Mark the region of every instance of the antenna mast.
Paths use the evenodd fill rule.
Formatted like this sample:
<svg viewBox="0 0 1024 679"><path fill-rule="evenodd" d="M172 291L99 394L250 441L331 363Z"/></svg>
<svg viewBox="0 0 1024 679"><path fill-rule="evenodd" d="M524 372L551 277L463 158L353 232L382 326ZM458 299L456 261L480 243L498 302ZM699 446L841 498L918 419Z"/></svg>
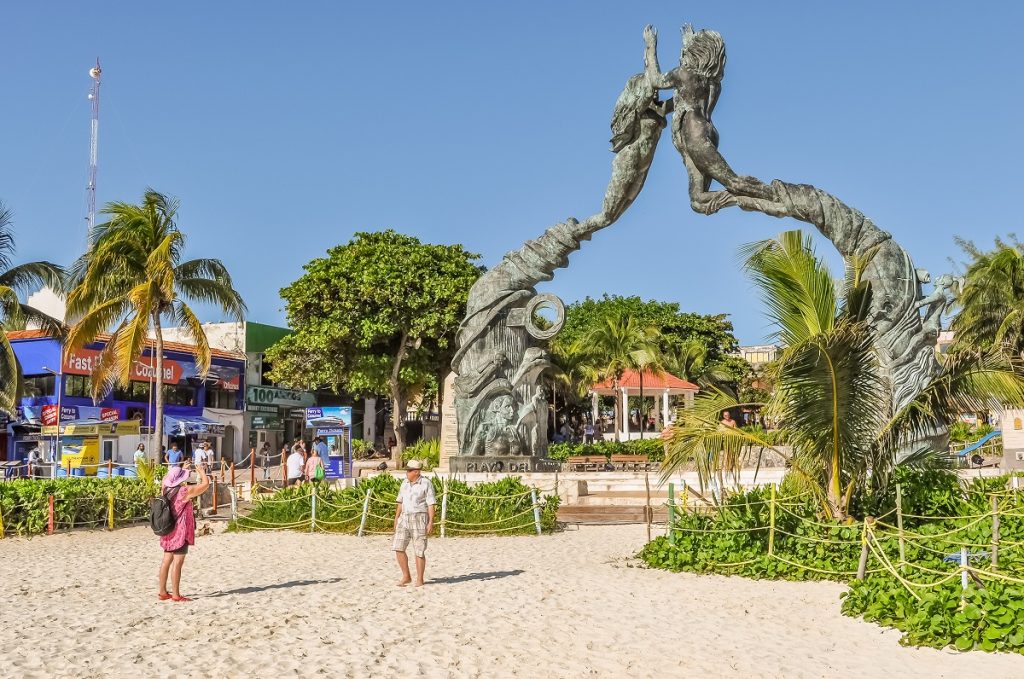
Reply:
<svg viewBox="0 0 1024 679"><path fill-rule="evenodd" d="M90 233L95 224L96 200L97 154L99 114L99 90L101 82L101 70L98 57L95 66L89 70L89 74L93 81L88 97L91 103L90 151L89 172L87 191L87 222Z"/></svg>

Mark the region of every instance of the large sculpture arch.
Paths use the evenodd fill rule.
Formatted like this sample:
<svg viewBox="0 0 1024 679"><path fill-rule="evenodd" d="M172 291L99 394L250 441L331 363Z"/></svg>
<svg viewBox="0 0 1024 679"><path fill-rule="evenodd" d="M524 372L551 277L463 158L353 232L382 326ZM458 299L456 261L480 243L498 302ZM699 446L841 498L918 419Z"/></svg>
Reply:
<svg viewBox="0 0 1024 679"><path fill-rule="evenodd" d="M611 177L600 212L581 221L566 219L511 253L479 279L470 291L467 314L457 334L458 349L452 363L460 451L452 460L452 471L530 471L543 467L547 448L547 404L537 376L550 365L545 347L549 335L530 327L530 307L539 300L535 285L552 279L555 269L568 266L568 257L597 231L615 223L641 192L663 130L671 121L671 138L688 171L690 208L708 216L727 206L777 217L788 217L814 225L846 259L871 257L862 277L872 285L871 313L879 359L891 384L891 408L897 412L942 372L934 351L942 311L952 300L950 285L939 285L926 299L921 284L929 282L928 273L915 268L909 255L886 233L860 212L814 186L778 181L765 183L756 178L736 174L718 150L719 135L711 120L725 74L725 41L714 31L693 32L688 25L684 30L679 66L663 74L658 64L656 32L650 27L645 28L644 72L630 78L616 103L611 123L613 159ZM935 431L931 443L941 445L946 432ZM674 92L670 100L660 100L658 93L662 89ZM710 190L714 179L724 190Z"/></svg>

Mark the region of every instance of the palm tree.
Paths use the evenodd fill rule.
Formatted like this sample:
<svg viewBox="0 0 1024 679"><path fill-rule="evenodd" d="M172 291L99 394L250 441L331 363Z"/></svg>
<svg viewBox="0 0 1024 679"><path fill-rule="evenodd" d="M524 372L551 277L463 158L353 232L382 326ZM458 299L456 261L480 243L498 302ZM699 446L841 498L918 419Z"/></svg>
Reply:
<svg viewBox="0 0 1024 679"><path fill-rule="evenodd" d="M593 364L593 353L584 341L561 342L556 339L551 345L551 362L554 367L550 372L552 380L552 393L554 426L553 431L557 428L557 393L563 394L563 403L567 404L570 400L578 402L584 398L597 377Z"/></svg>
<svg viewBox="0 0 1024 679"><path fill-rule="evenodd" d="M78 350L108 330L112 333L101 354L99 366L92 375L92 397L97 400L116 384L128 386L133 363L139 359L151 333L155 339L155 431L157 444L153 447L157 456L163 437L163 322L167 321L180 326L194 343L197 371L202 377L208 372L211 360L209 344L201 323L187 301L213 304L230 317L242 321L246 308L222 262L216 259L197 259L182 261L186 238L175 223L178 201L148 189L139 205L121 202L109 203L102 212L111 219L96 226L90 235L89 249L72 268L71 281L74 286L68 298L68 317L75 320L67 340L67 350Z"/></svg>
<svg viewBox="0 0 1024 679"><path fill-rule="evenodd" d="M622 314L608 317L585 337L585 341L593 356L593 372L598 378L612 381L616 405L614 420L617 440L619 435L620 399L619 384L624 373L627 369L640 371L656 363L660 355L659 348L660 332L654 327L643 327L635 317Z"/></svg>
<svg viewBox="0 0 1024 679"><path fill-rule="evenodd" d="M15 410L19 396L22 392L22 370L5 332L26 328L27 324L35 325L54 336L60 336L64 331L60 322L20 301L21 296L45 286L60 290L64 271L59 266L45 261L12 265L12 259L15 249L12 225L12 212L0 202L0 411L10 414Z"/></svg>
<svg viewBox="0 0 1024 679"><path fill-rule="evenodd" d="M973 258L967 270L963 289L958 300L960 311L952 322L957 347L986 350L996 346L1004 346L1017 355L1024 355L1024 245L1014 239L1008 243L997 238L993 252L983 252L970 242L959 240L960 246Z"/></svg>
<svg viewBox="0 0 1024 679"><path fill-rule="evenodd" d="M942 452L925 448L907 452L907 443L935 431L964 406L979 406L996 400L1011 404L1024 403L1024 381L1002 355L959 352L945 358L943 375L897 413L889 413L889 391L873 348L874 332L867 320L871 289L859 278L866 261L847 261L847 275L839 292L824 263L816 259L810 240L796 231L782 234L777 240L748 245L746 267L760 289L779 338L786 346L773 369L776 388L765 408L786 427L794 451L789 460L796 475L819 494L826 513L837 520L846 516L854 491L881 490L898 464L934 464ZM704 479L718 462L708 452L728 446L754 445L780 452L758 433L724 426L717 421L719 412L739 404L720 390L701 396L676 426L666 459L665 474L694 459Z"/></svg>

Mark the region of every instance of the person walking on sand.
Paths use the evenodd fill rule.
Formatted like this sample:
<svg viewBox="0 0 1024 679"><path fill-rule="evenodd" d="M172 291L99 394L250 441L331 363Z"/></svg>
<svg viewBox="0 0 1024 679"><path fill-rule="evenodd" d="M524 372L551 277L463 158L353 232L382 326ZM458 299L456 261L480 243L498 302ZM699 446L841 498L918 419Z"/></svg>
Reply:
<svg viewBox="0 0 1024 679"><path fill-rule="evenodd" d="M164 552L159 572L159 586L158 599L162 601L170 599L179 603L192 600L180 594L180 583L182 567L190 545L194 545L195 535L195 518L191 506L192 499L201 495L208 489L210 482L203 467L198 467L199 481L195 486L189 487L184 486L190 475L187 462L184 467L172 467L163 478L162 489L170 504L175 517L175 526L172 532L160 538L160 545ZM167 583L170 575L172 592L168 592Z"/></svg>
<svg viewBox="0 0 1024 679"><path fill-rule="evenodd" d="M402 578L398 585L403 587L412 582L407 553L408 546L412 544L417 570L416 587L423 586L426 562L425 555L427 537L432 531L436 505L435 493L432 482L422 476L422 462L418 460L410 460L406 466L407 477L401 486L397 497L394 527L395 532L393 546L398 564L401 570Z"/></svg>

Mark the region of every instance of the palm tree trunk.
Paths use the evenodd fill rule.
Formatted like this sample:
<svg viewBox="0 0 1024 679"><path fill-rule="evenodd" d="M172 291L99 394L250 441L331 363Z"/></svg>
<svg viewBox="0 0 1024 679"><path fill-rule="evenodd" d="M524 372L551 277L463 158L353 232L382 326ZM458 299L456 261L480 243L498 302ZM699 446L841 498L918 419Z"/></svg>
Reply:
<svg viewBox="0 0 1024 679"><path fill-rule="evenodd" d="M163 388L163 346L162 329L158 312L153 314L153 325L155 333L155 349L156 353L154 387L156 391L154 399L155 420L154 424L155 434L155 442L153 446L153 454L158 465L162 462L160 452L163 444L164 426L164 410L165 406Z"/></svg>

